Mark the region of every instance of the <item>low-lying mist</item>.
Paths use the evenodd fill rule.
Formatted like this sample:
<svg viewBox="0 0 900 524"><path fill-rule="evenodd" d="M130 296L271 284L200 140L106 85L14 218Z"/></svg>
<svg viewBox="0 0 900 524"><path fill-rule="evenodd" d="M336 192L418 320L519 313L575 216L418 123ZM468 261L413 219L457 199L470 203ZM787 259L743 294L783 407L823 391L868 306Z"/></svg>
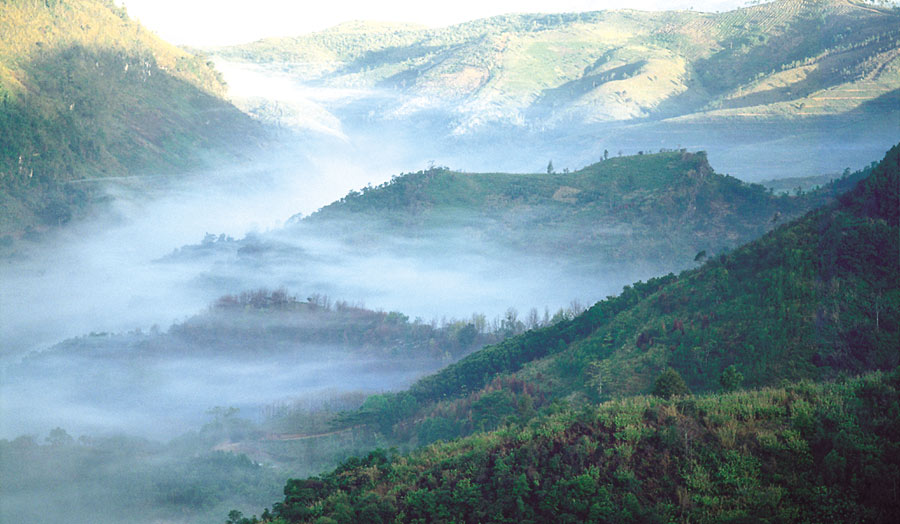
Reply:
<svg viewBox="0 0 900 524"><path fill-rule="evenodd" d="M199 292L186 284L203 271L203 267L178 267L153 262L183 245L198 242L208 231L236 236L277 227L295 213L307 213L367 183L386 180L410 162L399 149L381 148L364 152L345 142L325 139L315 143L315 151L287 136L240 165L223 165L208 171L179 175L181 180L159 183L156 178L103 181L113 201L93 217L44 235L39 243L20 242L20 254L0 260L4 285L0 289L0 303L5 315L0 331L1 356L20 355L66 338L96 331L120 332L157 325L164 328L177 319L195 313L224 292L241 291L230 289ZM276 287L279 282L265 282Z"/></svg>
<svg viewBox="0 0 900 524"><path fill-rule="evenodd" d="M67 503L88 497L75 514L85 521L128 522L125 505L98 518L113 484L148 509L146 521L219 521L225 506L254 508L274 498L286 475L312 474L355 449L378 444L367 441L333 448L304 441L304 448L262 446L266 432L328 432L327 420L283 406L326 404L352 409L369 393L397 389L489 343L551 319L560 308L571 312L619 291L625 285L692 265L693 258L647 255L626 223L592 223L590 252L568 253L580 234L562 224L540 231L527 221L467 216L441 227L402 228L361 215L361 220L299 220L356 189L437 164L468 172L541 172L551 159L557 170L580 168L603 157L669 148L707 149L712 166L748 180L838 172L880 157L887 141L876 126L845 139L817 126L771 129L760 123L725 129L667 121L550 131L500 126L459 137L440 108L408 118L382 118L381 112L402 102L389 92L296 85L288 75L261 89L268 73L250 69L228 79L259 116L282 128L272 142L244 162L181 175L98 181L111 196L107 206L86 219L19 244L17 252L0 260L0 436L6 468L0 520L29 520L30 511L56 489L52 522L65 522ZM286 310L220 298L264 287L297 297ZM219 408L239 408L242 433L222 433ZM91 476L83 485L42 485L54 474L54 465L65 464L70 479ZM230 478L211 489L191 472L214 470ZM220 451L234 451L284 467L274 479L271 470ZM216 498L209 489L247 494L243 500ZM346 300L339 308L320 302L324 295ZM245 488L263 477L272 481L258 490ZM552 217L555 208L533 208L527 211ZM184 508L207 513L206 519L180 513ZM55 428L84 437L75 444ZM40 465L32 477L14 469ZM313 306L330 312L311 314Z"/></svg>
<svg viewBox="0 0 900 524"><path fill-rule="evenodd" d="M896 112L861 111L844 115L795 119L722 119L705 121L701 118L639 119L592 124L576 121L561 121L552 126L542 116L506 115L498 120L459 111L461 102L408 93L396 87L344 87L336 80L303 70L292 72L293 64L262 65L232 61L217 56L215 62L228 81L231 96L238 106L264 121L311 136L339 137L355 144L408 145L424 158L468 172L540 172L550 159L558 169L577 169L600 160L606 150L611 156L669 149L705 150L716 170L750 182L781 178L840 173L845 168L857 169L882 156L896 141ZM410 164L404 170L421 167L417 164Z"/></svg>

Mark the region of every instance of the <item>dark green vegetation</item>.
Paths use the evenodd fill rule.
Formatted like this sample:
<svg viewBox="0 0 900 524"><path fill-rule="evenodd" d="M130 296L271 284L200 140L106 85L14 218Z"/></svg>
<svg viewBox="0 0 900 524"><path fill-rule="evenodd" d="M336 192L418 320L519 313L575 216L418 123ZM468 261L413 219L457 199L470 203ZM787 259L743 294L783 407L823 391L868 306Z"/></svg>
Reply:
<svg viewBox="0 0 900 524"><path fill-rule="evenodd" d="M640 397L543 416L522 424L448 443L435 444L404 457L375 452L362 459L351 460L322 477L287 482L284 501L275 505L273 522L695 522L892 522L900 508L895 490L900 480L900 371L829 384L801 383L787 387L668 400Z"/></svg>
<svg viewBox="0 0 900 524"><path fill-rule="evenodd" d="M416 238L452 238L451 232L461 232L469 244L480 239L495 246L511 248L524 256L551 257L557 261L592 266L601 262L633 266L644 264L671 269L687 267L700 251L719 253L756 238L776 225L823 204L853 186L865 173L849 175L799 197L775 196L760 185L744 183L733 177L715 173L703 152L689 153L682 150L613 158L570 173L534 174L469 174L438 168L400 176L378 187L355 191L296 224L320 231L328 227L354 244L380 249L374 238L389 232Z"/></svg>
<svg viewBox="0 0 900 524"><path fill-rule="evenodd" d="M255 125L235 108L223 100L224 83L206 60L163 42L130 18L110 0L6 0L0 3L0 214L0 236L20 236L26 231L58 225L85 211L90 202L103 195L90 179L141 174L163 174L201 163L202 152L221 151L249 135L261 136Z"/></svg>
<svg viewBox="0 0 900 524"><path fill-rule="evenodd" d="M569 14L499 16L435 30L401 25L354 23L300 37L271 39L214 52L224 58L248 61L290 71L302 80L326 86L378 87L397 91L409 96L394 105L386 101L381 113L390 118L424 115L436 110L448 113L453 134L462 135L493 125L546 129L634 119L679 117L694 120L804 120L826 115L855 116L897 111L900 55L897 11L847 0L781 0L723 13L610 11Z"/></svg>
<svg viewBox="0 0 900 524"><path fill-rule="evenodd" d="M501 429L422 449L408 456L389 457L380 451L348 462L320 478L289 481L274 514L288 522L412 521L641 521L820 521L889 522L897 512L900 389L900 211L900 144L840 201L812 212L731 253L714 257L698 269L626 287L621 295L599 303L580 316L490 346L413 385L407 392L370 397L359 410L340 417L337 424L366 424L399 443L424 443L493 428ZM743 385L763 389L715 395L709 392L734 390ZM632 396L652 391L668 400ZM693 398L677 395L688 390L708 395ZM892 369L850 380L843 376ZM619 398L595 407L592 401Z"/></svg>

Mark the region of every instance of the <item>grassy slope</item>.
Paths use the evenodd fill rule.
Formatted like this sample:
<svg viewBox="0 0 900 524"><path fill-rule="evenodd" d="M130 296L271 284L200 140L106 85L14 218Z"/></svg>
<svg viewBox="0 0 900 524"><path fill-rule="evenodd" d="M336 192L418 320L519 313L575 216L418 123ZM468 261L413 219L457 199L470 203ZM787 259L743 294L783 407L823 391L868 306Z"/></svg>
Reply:
<svg viewBox="0 0 900 524"><path fill-rule="evenodd" d="M100 176L119 176L150 171L169 171L198 161L200 149L223 149L239 135L256 132L250 120L220 98L225 88L220 77L202 58L189 54L156 38L109 1L93 0L44 1L18 0L4 2L0 15L0 200L0 234L20 234L23 228L60 224L87 205L96 192L91 184L77 183L82 179Z"/></svg>
<svg viewBox="0 0 900 524"><path fill-rule="evenodd" d="M491 346L414 385L409 392L370 399L347 423L369 422L400 437L418 426L419 439L430 434L445 438L471 431L473 419L484 428L512 422L513 426L388 459L381 452L348 462L320 479L290 481L275 513L289 522L311 521L323 516L336 521L521 521L790 521L819 522L825 520L887 522L897 512L898 422L900 371L831 384L800 382L794 386L670 401L628 396L649 389L653 378L666 364L679 368L696 390L715 390L722 366L734 363L752 386L897 367L900 342L900 144L839 203L818 210L702 268L626 288L622 295L597 304L580 317ZM621 400L553 415L553 405L534 416L544 397L602 398L607 388ZM708 349L683 343L687 336L711 345ZM515 377L490 379L497 374L516 371L529 362ZM677 317L686 329L673 329Z"/></svg>
<svg viewBox="0 0 900 524"><path fill-rule="evenodd" d="M597 257L610 261L625 257L646 260L673 260L682 268L701 250L718 252L758 237L778 222L791 218L827 201L836 185L798 198L771 195L761 186L748 184L713 171L703 153L669 152L611 159L568 174L467 174L438 169L401 176L379 187L353 192L302 221L318 229L332 222L351 224L340 233L363 236L389 231L424 237L423 231L460 228L495 243L510 245L536 255L563 255L573 260L596 261Z"/></svg>
<svg viewBox="0 0 900 524"><path fill-rule="evenodd" d="M723 13L608 11L580 14L499 16L435 30L361 25L288 39L271 39L240 47L216 51L222 56L290 67L309 80L342 85L391 87L425 99L434 95L457 104L461 118L458 132L490 120L517 124L534 118L549 124L581 123L701 113L694 117L767 117L790 118L841 114L866 108L865 103L883 97L896 98L900 60L898 13L842 0L807 1L783 0Z"/></svg>

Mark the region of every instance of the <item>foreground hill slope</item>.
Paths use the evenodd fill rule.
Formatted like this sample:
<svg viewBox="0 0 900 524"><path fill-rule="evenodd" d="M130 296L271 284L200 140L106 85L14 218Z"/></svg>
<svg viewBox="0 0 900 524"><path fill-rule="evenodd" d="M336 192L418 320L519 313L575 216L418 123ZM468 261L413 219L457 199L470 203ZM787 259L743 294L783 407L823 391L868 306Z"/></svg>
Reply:
<svg viewBox="0 0 900 524"><path fill-rule="evenodd" d="M0 14L0 213L0 234L19 235L25 227L39 227L66 222L98 194L87 178L166 172L200 161L200 152L223 151L240 136L259 132L250 120L222 99L223 81L204 59L167 44L135 22L110 0L17 0L4 2Z"/></svg>
<svg viewBox="0 0 900 524"><path fill-rule="evenodd" d="M286 69L305 82L328 86L376 88L403 93L405 97L381 100L380 118L430 117L430 112L443 111L449 115L451 134L462 135L494 125L543 129L649 118L802 120L825 116L895 112L900 83L899 12L849 0L780 0L723 13L614 11L544 15L505 15L437 29L381 24L349 23L323 32L291 38L272 39L214 51L219 57Z"/></svg>
<svg viewBox="0 0 900 524"><path fill-rule="evenodd" d="M818 386L808 382L876 369L895 369L900 358L900 144L891 149L872 174L834 204L814 212L696 270L639 283L573 319L490 346L413 385L408 392L370 398L359 411L342 416L345 424L367 424L400 442L429 442L511 423L504 429L422 449L408 456L389 457L379 452L348 462L321 478L288 481L283 502L274 506L275 522L311 522L316 519L419 522L437 519L506 522L579 521L604 522L730 521L735 520L888 522L898 509L892 486L897 482L899 429L896 422L900 371ZM629 396L649 390L668 366L680 370L695 391L798 382L778 388L667 401ZM591 408L594 399L627 397ZM659 378L653 391L668 398ZM565 408L567 402L578 402L583 409Z"/></svg>
<svg viewBox="0 0 900 524"><path fill-rule="evenodd" d="M890 522L900 508L892 492L900 471L898 409L900 402L900 374L876 374L838 384L804 384L782 388L670 400L640 397L537 418L528 423L421 449L407 456L388 456L382 451L348 461L323 477L288 481L283 501L274 505L274 523L289 522L602 522Z"/></svg>

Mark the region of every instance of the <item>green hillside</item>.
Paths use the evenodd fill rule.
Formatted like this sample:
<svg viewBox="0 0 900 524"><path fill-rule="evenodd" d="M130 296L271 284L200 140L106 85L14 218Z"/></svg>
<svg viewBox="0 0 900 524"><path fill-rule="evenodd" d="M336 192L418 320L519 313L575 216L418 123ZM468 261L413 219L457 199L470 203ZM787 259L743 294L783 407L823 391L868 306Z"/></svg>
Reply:
<svg viewBox="0 0 900 524"><path fill-rule="evenodd" d="M900 403L900 373L876 374L836 384L803 383L782 388L668 400L640 397L549 415L456 441L432 445L404 457L375 452L362 459L353 459L321 477L287 481L284 500L263 514L273 523L300 522L338 523L361 522L624 522L890 522L900 509L893 489L900 480L898 407Z"/></svg>
<svg viewBox="0 0 900 524"><path fill-rule="evenodd" d="M273 39L212 51L218 56L232 60L248 61L292 72L305 82L329 86L386 88L404 93L407 97L378 111L384 119L402 118L441 109L451 114L453 134L463 134L495 124L543 129L637 119L677 117L690 120L731 119L774 119L801 120L817 117L896 110L900 83L900 12L850 0L781 0L722 13L614 11L544 15L505 15L438 29L393 25L355 23L299 37Z"/></svg>
<svg viewBox="0 0 900 524"><path fill-rule="evenodd" d="M655 262L669 268L688 266L699 252L718 253L758 237L774 226L828 201L862 176L861 172L802 196L774 195L760 185L746 184L735 178L715 173L703 152L689 153L684 150L613 158L570 173L520 174L455 172L441 167L403 175L377 187L356 191L296 223L295 227L317 231L331 231L355 245L378 246L377 237L398 234L419 238L445 238L453 231L462 231L469 239L480 239L499 247L509 247L529 256L549 256L574 263L595 264L600 260L610 263L620 260L632 264Z"/></svg>
<svg viewBox="0 0 900 524"><path fill-rule="evenodd" d="M95 185L85 180L97 177L168 173L200 162L201 151L224 151L237 137L260 133L248 118L220 98L225 89L221 79L206 60L165 43L131 19L110 0L4 0L0 12L0 210L0 235L20 236L25 229L58 225L83 211L98 194Z"/></svg>
<svg viewBox="0 0 900 524"><path fill-rule="evenodd" d="M732 365L744 376L744 386L777 385L781 380L824 379L876 369L891 369L900 363L900 253L897 203L900 197L900 146L895 146L871 173L837 203L812 212L732 252L712 258L700 268L627 286L620 295L598 303L579 316L490 346L413 385L408 392L391 395L348 417L346 422L370 421L402 440L413 438L423 426L404 422L426 412L449 421L442 434L450 436L479 429L468 416L486 391L503 389L493 378L511 373L543 399L600 400L650 392L658 375L669 367L678 371L693 391L717 390L721 374ZM515 413L522 394L508 394L499 408Z"/></svg>
<svg viewBox="0 0 900 524"><path fill-rule="evenodd" d="M275 514L290 522L307 522L323 516L342 522L358 518L409 521L450 520L495 521L541 521L554 514L574 521L682 521L763 520L816 522L828 518L852 521L886 521L898 508L883 480L896 475L898 372L842 382L845 376L897 368L900 359L900 144L839 202L815 211L697 269L632 285L577 317L487 347L398 393L369 397L358 411L343 413L336 426L366 426L404 447L509 426L389 459L376 453L363 460L352 460L322 478L289 482ZM676 395L742 388L776 388L692 399ZM673 402L636 396L651 392Z"/></svg>

